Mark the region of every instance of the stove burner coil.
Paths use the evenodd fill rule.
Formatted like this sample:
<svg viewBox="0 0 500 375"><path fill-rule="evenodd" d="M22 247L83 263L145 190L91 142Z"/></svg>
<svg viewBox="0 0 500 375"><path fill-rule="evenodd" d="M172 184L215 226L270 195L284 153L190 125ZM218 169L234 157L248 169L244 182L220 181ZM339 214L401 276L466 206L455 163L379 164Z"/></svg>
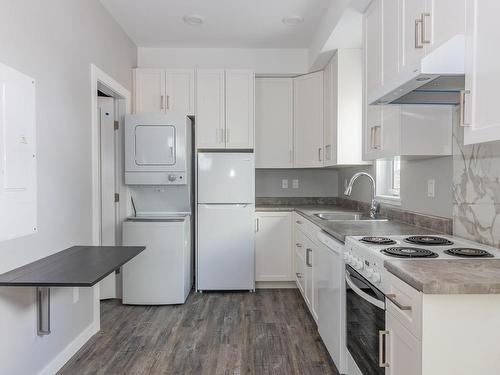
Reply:
<svg viewBox="0 0 500 375"><path fill-rule="evenodd" d="M370 237L363 237L360 241L367 243L381 245L389 245L396 244L396 241L386 237L381 237L374 236Z"/></svg>
<svg viewBox="0 0 500 375"><path fill-rule="evenodd" d="M490 253L484 250L472 248L454 248L443 251L446 253L446 254L459 257L477 258L484 257L492 257L494 256Z"/></svg>
<svg viewBox="0 0 500 375"><path fill-rule="evenodd" d="M439 255L433 252L427 249L416 248L412 247L392 247L381 250L382 253L392 257L405 258L435 258Z"/></svg>
<svg viewBox="0 0 500 375"><path fill-rule="evenodd" d="M438 245L453 245L453 242L452 242L447 239L442 237L432 236L410 236L405 239L405 242L420 245L427 245L431 246Z"/></svg>

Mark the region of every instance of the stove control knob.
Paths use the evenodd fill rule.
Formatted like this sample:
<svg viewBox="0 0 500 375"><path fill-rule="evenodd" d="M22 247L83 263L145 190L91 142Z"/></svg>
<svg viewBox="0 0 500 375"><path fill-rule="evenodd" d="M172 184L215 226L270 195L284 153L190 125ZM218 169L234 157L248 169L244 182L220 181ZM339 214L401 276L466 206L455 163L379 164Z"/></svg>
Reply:
<svg viewBox="0 0 500 375"><path fill-rule="evenodd" d="M171 182L172 182L176 181L177 177L177 176L173 174L169 174L168 176L168 180Z"/></svg>
<svg viewBox="0 0 500 375"><path fill-rule="evenodd" d="M376 272L375 271L371 277L371 280L375 283L380 283L381 279L381 277L380 273Z"/></svg>
<svg viewBox="0 0 500 375"><path fill-rule="evenodd" d="M362 270L364 265L362 261L358 258L357 257L354 261L354 265L355 269L360 270Z"/></svg>

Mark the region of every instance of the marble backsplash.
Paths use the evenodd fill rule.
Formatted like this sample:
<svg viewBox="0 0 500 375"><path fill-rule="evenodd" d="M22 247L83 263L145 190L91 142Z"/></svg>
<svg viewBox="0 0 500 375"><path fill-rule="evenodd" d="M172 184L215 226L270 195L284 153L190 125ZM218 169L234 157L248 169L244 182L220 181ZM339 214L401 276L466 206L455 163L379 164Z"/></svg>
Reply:
<svg viewBox="0 0 500 375"><path fill-rule="evenodd" d="M453 166L454 170L453 177L453 231L455 235L500 248L500 142L492 142L473 145L463 145L463 129L456 127L453 136Z"/></svg>

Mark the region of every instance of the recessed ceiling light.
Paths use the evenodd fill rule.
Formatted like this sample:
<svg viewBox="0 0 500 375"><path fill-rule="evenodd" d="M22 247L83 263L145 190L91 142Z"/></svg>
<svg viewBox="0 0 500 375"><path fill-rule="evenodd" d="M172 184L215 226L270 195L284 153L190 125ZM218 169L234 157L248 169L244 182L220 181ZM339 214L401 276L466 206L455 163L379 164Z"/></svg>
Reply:
<svg viewBox="0 0 500 375"><path fill-rule="evenodd" d="M303 22L304 21L303 17L299 16L287 16L282 19L282 22L286 25L294 26L299 24Z"/></svg>
<svg viewBox="0 0 500 375"><path fill-rule="evenodd" d="M203 17L199 15L187 15L183 17L183 21L188 24L191 25L196 26L200 25L204 23L204 17Z"/></svg>

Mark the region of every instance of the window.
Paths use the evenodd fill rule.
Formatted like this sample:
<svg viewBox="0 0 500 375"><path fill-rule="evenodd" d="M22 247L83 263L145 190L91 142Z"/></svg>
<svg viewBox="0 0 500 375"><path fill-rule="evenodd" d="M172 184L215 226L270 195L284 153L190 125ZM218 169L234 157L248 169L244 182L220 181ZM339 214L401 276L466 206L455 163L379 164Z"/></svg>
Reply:
<svg viewBox="0 0 500 375"><path fill-rule="evenodd" d="M395 157L390 159L378 160L376 162L376 185L377 196L392 202L393 203L397 203L400 198L401 165L400 157Z"/></svg>

